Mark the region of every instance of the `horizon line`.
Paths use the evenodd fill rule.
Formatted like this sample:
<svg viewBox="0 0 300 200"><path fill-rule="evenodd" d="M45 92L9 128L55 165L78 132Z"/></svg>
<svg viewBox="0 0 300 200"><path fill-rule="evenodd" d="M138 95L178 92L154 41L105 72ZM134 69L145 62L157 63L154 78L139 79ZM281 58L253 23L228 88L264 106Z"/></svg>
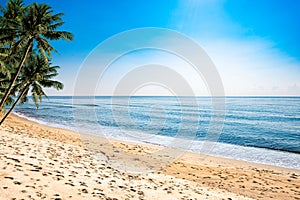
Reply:
<svg viewBox="0 0 300 200"><path fill-rule="evenodd" d="M47 95L47 97L254 97L267 97L274 98L279 97L277 98L284 97L291 97L300 98L300 95L229 95L219 96L201 95L197 95L193 96L187 95L177 95L179 96L171 95L131 95L133 96L127 95Z"/></svg>

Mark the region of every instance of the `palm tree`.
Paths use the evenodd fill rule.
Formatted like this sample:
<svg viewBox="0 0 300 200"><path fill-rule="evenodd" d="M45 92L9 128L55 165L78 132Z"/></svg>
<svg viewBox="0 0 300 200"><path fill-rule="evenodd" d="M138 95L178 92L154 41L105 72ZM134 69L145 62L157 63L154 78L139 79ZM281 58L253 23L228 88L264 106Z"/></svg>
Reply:
<svg viewBox="0 0 300 200"><path fill-rule="evenodd" d="M20 18L20 22L14 20L8 27L1 28L2 36L4 36L0 38L0 44L7 42L7 36L12 36L18 39L16 41L12 46L12 53L17 54L20 48L24 49L24 52L18 66L13 78L10 83L0 103L0 108L3 107L6 100L11 93L11 91L16 81L29 54L33 48L37 48L39 53L42 55L43 59L47 62L51 57L51 51L57 52L49 43L48 40L56 40L63 39L67 41L73 40L73 36L70 32L62 31L57 31L57 28L64 24L61 18L62 13L54 14L50 6L46 4L40 4L34 3L26 7L24 14Z"/></svg>
<svg viewBox="0 0 300 200"><path fill-rule="evenodd" d="M8 31L8 30L13 29L15 24L21 22L21 17L22 17L25 10L25 6L24 5L23 0L10 0L6 5L6 9L1 6L0 5L0 9L3 14L4 15L0 17L0 29ZM10 69L5 65L9 64L6 62L17 61L12 53L11 48L13 44L16 40L17 39L15 34L4 34L2 30L0 34L1 39L0 48L0 69L2 73L2 74L7 75L9 79L10 77Z"/></svg>
<svg viewBox="0 0 300 200"><path fill-rule="evenodd" d="M25 9L23 0L9 0L6 5L6 9L1 6L0 7L1 11L3 14L4 19L9 20L19 20L22 15L23 11L24 13L24 9Z"/></svg>
<svg viewBox="0 0 300 200"><path fill-rule="evenodd" d="M17 104L19 102L23 103L28 101L28 94L31 90L31 95L36 106L38 109L38 103L42 101L42 97L46 95L42 88L54 88L58 90L63 89L63 84L60 82L51 79L58 75L57 69L59 69L59 66L50 66L50 63L44 59L42 55L36 55L32 54L26 62L25 66L22 71L20 76L17 81L18 82L11 91L19 91L18 97L13 104L10 109L1 120L0 125L2 124Z"/></svg>
<svg viewBox="0 0 300 200"><path fill-rule="evenodd" d="M7 76L5 74L1 73L0 74L0 98L4 95L5 91L5 89L9 84L9 79L7 79ZM13 104L14 100L11 96L9 96L6 101L5 104L5 105L9 105ZM1 109L0 107L0 111L1 113ZM4 107L3 108L4 110Z"/></svg>

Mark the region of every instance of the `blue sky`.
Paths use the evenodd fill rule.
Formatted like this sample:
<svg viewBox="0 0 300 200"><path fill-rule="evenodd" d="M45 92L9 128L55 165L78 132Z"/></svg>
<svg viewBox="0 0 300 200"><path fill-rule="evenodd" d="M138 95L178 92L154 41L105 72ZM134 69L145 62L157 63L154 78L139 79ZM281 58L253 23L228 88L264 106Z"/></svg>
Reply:
<svg viewBox="0 0 300 200"><path fill-rule="evenodd" d="M255 0L251 1L245 0L164 0L153 0L149 1L139 0L124 1L120 0L90 0L85 2L77 0L70 1L52 0L47 2L57 12L66 13L63 18L66 23L62 28L71 32L75 35L75 40L69 43L63 42L54 42L53 44L60 53L54 56L53 62L62 66L59 78L65 85L65 89L58 93L52 90L47 91L51 95L72 95L75 78L84 59L99 43L113 35L126 30L145 27L158 27L176 30L194 39L208 54L214 62L223 81L226 95L300 95L300 44L299 40L300 30L299 14L300 10L300 1L290 0ZM126 63L119 63L120 65L130 67L130 60L127 59ZM25 0L26 5L34 1ZM147 61L147 55L142 54L144 57ZM116 73L117 68L111 72ZM5 2L1 0L1 6ZM198 83L193 82L194 86Z"/></svg>

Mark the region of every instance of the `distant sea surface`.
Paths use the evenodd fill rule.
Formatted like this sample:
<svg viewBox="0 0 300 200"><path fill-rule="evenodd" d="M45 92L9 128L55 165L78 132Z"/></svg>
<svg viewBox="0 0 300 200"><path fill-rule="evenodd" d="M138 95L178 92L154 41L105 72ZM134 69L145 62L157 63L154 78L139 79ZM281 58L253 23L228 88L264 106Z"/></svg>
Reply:
<svg viewBox="0 0 300 200"><path fill-rule="evenodd" d="M115 139L164 145L168 145L177 135L179 129L183 128L182 132L194 137L188 150L194 152L201 152L200 146L205 142L211 143L214 147L208 154L213 155L291 168L300 169L300 97L225 97L226 107L223 129L219 136L217 141L209 141L206 136L211 124L211 97L197 97L198 107L194 104L190 97L184 97L181 103L174 97L130 97L130 99L123 97L76 97L76 101L71 97L50 97L42 102L37 110L32 101L17 107L14 113L27 118L45 124L97 135L102 134L107 137ZM95 119L91 117L90 113L94 113ZM194 131L189 132L192 128L187 127L193 127ZM181 121L184 115L185 122Z"/></svg>

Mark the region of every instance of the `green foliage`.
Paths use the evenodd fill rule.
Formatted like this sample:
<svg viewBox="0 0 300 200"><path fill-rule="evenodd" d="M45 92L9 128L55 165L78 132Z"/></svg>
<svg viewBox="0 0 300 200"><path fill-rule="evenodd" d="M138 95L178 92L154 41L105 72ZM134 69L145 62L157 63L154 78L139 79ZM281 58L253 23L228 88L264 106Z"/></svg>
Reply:
<svg viewBox="0 0 300 200"><path fill-rule="evenodd" d="M61 67L57 66L51 66L50 62L45 61L41 55L33 55L28 58L26 63L21 73L20 78L16 81L18 82L14 87L13 91L18 91L18 97L25 89L26 91L21 99L21 103L24 103L28 101L28 94L31 90L31 95L34 101L37 108L38 108L38 103L42 101L42 97L46 95L42 88L54 88L57 90L63 89L63 84L59 82L52 79L58 75L57 70Z"/></svg>
<svg viewBox="0 0 300 200"><path fill-rule="evenodd" d="M58 30L64 23L62 19L63 13L55 13L49 5L43 4L33 3L27 6L24 4L23 0L10 0L6 3L6 7L0 7L0 95L1 101L0 108L3 109L4 105L8 105L13 104L13 108L17 102L14 102L12 97L18 97L16 101L23 103L27 101L27 96L30 92L38 108L38 102L42 100L42 97L46 95L42 88L52 87L58 90L63 88L62 83L52 80L57 74L58 66L50 66L50 62L52 58L52 52L58 51L48 42L52 40L64 40L69 41L73 40L73 36L70 32Z"/></svg>

